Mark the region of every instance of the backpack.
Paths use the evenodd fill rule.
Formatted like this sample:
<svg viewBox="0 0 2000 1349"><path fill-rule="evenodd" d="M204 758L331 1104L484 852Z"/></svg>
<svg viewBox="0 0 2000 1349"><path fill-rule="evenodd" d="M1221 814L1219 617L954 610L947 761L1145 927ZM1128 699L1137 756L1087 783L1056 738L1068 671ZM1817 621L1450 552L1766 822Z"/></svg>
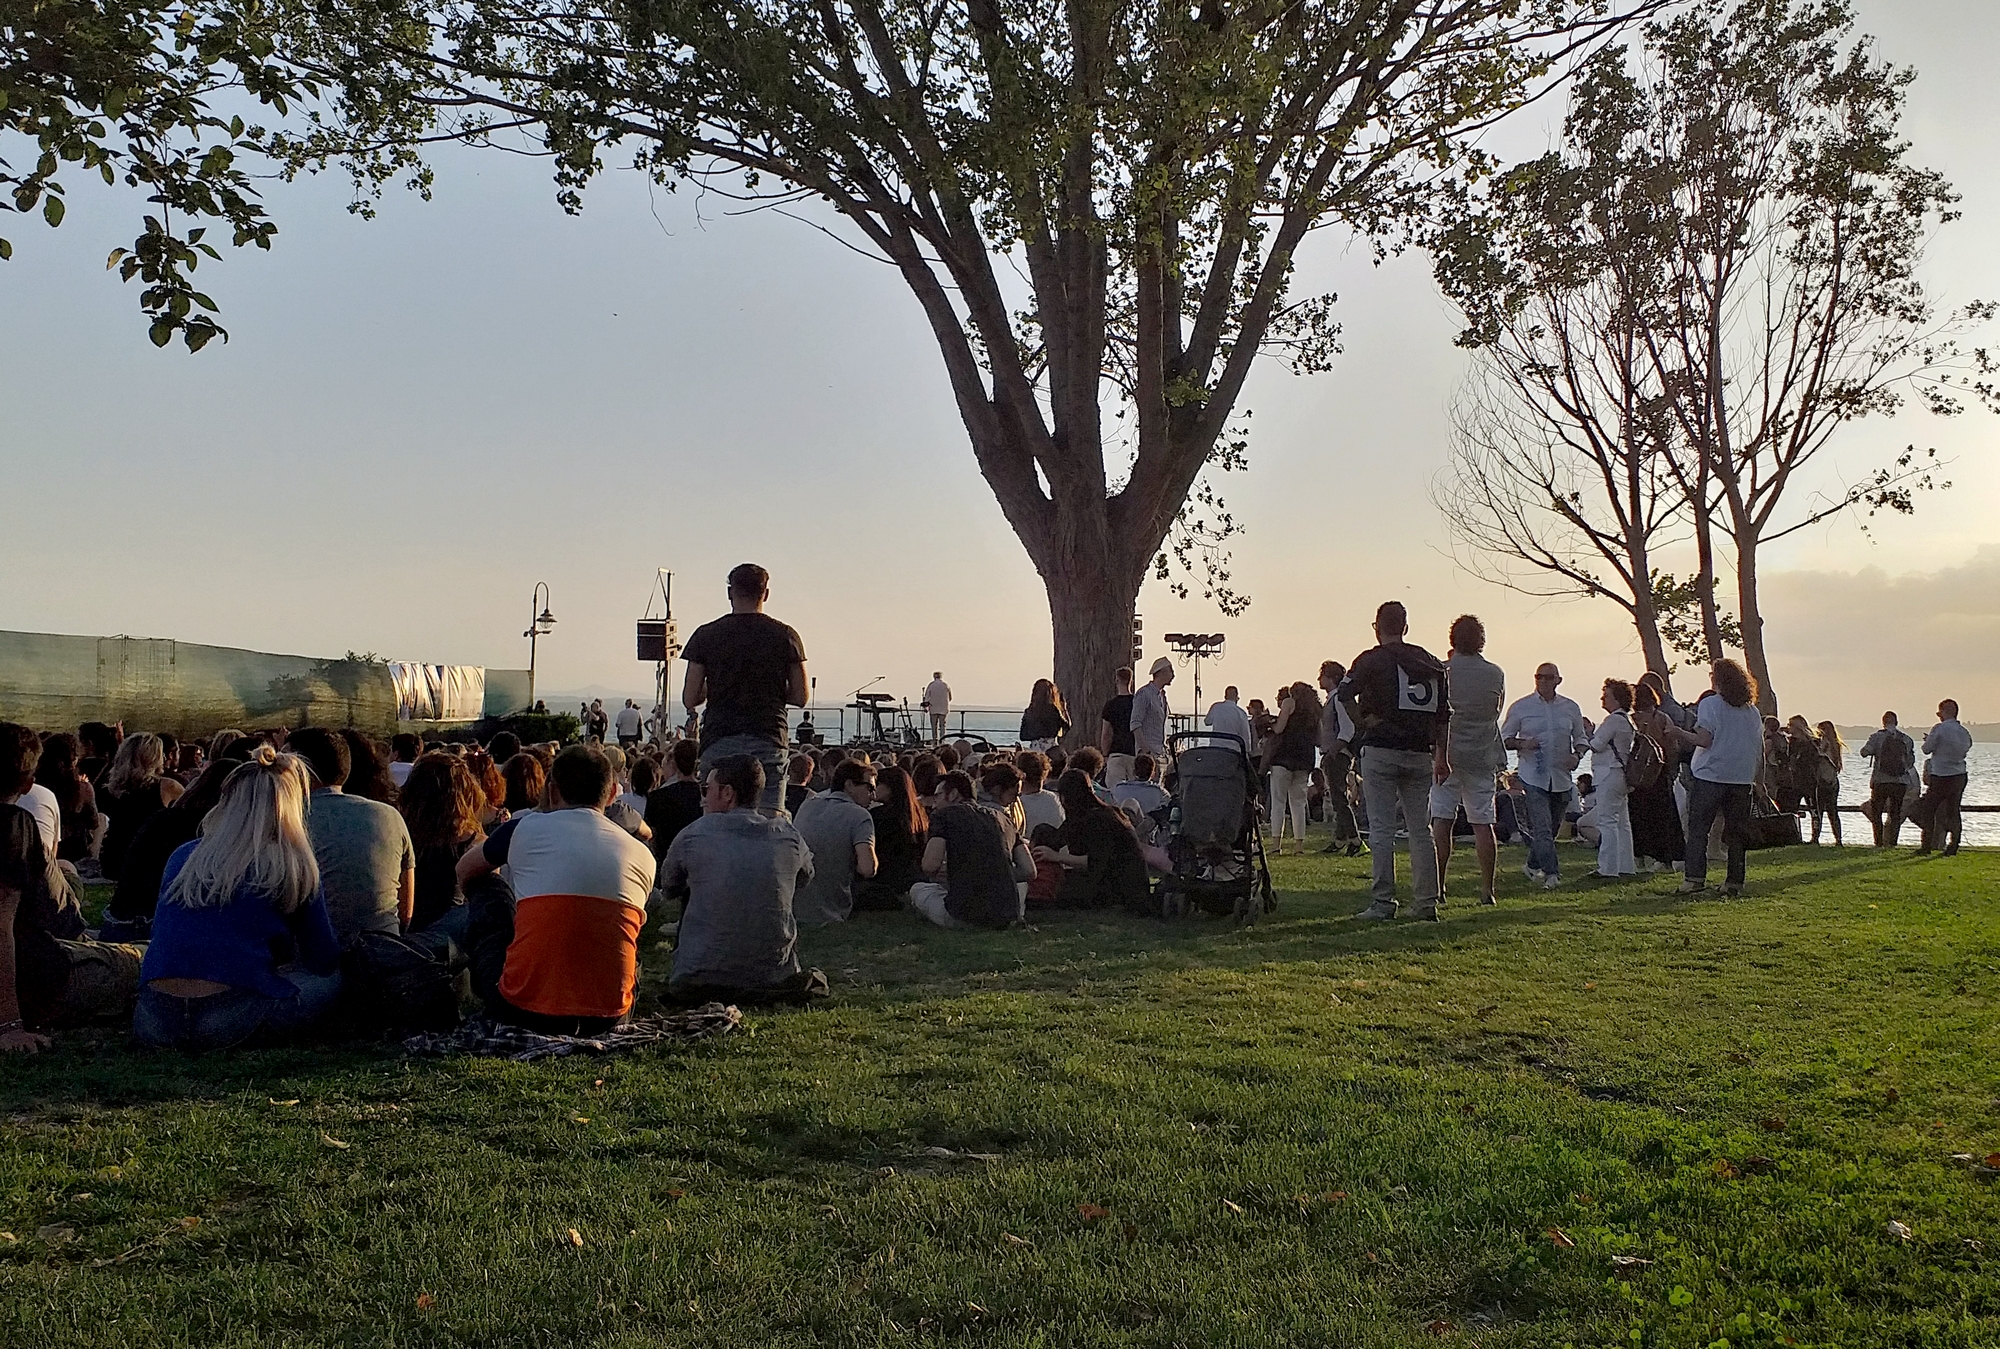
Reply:
<svg viewBox="0 0 2000 1349"><path fill-rule="evenodd" d="M445 933L426 931L409 934L370 932L358 933L343 953L342 1020L350 1033L369 1035L389 1030L414 1031L449 1031L459 1024L462 1001L469 992L465 955Z"/></svg>
<svg viewBox="0 0 2000 1349"><path fill-rule="evenodd" d="M1645 791L1657 784L1665 769L1665 756L1657 741L1635 728L1633 745L1630 754L1621 760L1621 767L1629 791Z"/></svg>
<svg viewBox="0 0 2000 1349"><path fill-rule="evenodd" d="M1877 771L1886 778L1899 779L1906 777L1911 766L1909 744L1900 732L1888 732L1878 748L1875 758Z"/></svg>

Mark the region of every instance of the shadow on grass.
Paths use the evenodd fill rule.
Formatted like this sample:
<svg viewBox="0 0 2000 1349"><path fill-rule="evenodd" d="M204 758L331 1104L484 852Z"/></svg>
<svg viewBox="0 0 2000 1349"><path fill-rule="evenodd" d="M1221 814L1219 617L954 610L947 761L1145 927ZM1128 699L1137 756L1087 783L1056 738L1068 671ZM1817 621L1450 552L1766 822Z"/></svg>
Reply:
<svg viewBox="0 0 2000 1349"><path fill-rule="evenodd" d="M1704 903L1673 892L1670 875L1634 882L1573 884L1550 892L1527 888L1509 866L1503 866L1501 903L1492 909L1453 903L1441 925L1410 920L1362 923L1352 916L1366 903L1365 882L1347 863L1308 858L1279 866L1279 883L1309 878L1321 887L1281 889L1279 910L1247 928L1206 916L1167 922L1096 911L1038 910L1027 928L1004 933L946 931L905 913L864 913L846 925L802 934L802 957L826 971L834 986L833 1007L902 1007L981 994L1125 993L1136 983L1191 970L1250 972L1274 965L1318 965L1353 959L1406 958L1513 938L1525 929L1576 921L1652 919ZM135 1046L122 1030L67 1032L51 1054L11 1063L0 1088L0 1109L121 1106L262 1091L297 1096L297 1085L363 1096L407 1094L413 1079L430 1084L464 1075L466 1061L410 1059L395 1042L298 1047L199 1057L157 1053ZM1906 868L1909 855L1859 848L1840 853L1802 846L1752 854L1747 904L1832 880ZM650 925L642 939L640 1012L654 1011L670 958ZM682 1055L727 1051L727 1043L655 1052ZM817 1014L759 1010L753 1019Z"/></svg>

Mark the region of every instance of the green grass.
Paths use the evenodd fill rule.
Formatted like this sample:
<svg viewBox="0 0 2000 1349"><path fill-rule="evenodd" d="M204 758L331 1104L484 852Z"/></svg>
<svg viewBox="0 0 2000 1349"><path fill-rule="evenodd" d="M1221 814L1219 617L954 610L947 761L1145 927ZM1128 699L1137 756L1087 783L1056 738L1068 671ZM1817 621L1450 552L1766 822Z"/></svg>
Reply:
<svg viewBox="0 0 2000 1349"><path fill-rule="evenodd" d="M1066 915L1008 934L942 933L900 915L870 915L810 946L838 993L822 1010L755 1015L733 1040L604 1061L410 1061L388 1050L278 1051L196 1061L136 1053L115 1036L67 1036L54 1056L0 1068L0 1292L0 1344L13 1345L1192 1345L1988 1345L2000 1343L2000 1191L1951 1154L2000 1150L1998 854L1939 859L1802 849L1754 856L1748 899L1687 903L1658 881L1529 893L1510 849L1498 909L1453 908L1445 925L1357 925L1366 859L1283 860L1280 911L1253 929Z"/></svg>

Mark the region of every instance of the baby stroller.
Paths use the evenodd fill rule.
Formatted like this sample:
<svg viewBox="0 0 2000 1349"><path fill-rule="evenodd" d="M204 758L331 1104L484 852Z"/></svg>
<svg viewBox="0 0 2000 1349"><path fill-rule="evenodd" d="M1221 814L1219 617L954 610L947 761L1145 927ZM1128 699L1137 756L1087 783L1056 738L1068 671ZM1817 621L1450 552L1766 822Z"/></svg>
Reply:
<svg viewBox="0 0 2000 1349"><path fill-rule="evenodd" d="M1156 887L1164 916L1174 917L1188 912L1191 906L1209 914L1229 915L1246 924L1277 907L1262 842L1261 797L1256 769L1240 736L1201 730L1169 737L1175 772L1167 824L1167 850L1173 869Z"/></svg>

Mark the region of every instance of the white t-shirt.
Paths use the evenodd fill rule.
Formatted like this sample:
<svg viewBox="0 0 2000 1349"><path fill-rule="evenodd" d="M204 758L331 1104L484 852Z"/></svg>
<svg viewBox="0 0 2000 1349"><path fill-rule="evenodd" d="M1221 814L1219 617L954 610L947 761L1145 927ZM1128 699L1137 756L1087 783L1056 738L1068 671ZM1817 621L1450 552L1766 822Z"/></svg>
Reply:
<svg viewBox="0 0 2000 1349"><path fill-rule="evenodd" d="M643 716L637 708L628 706L620 710L615 718L616 734L621 738L637 738L642 732Z"/></svg>
<svg viewBox="0 0 2000 1349"><path fill-rule="evenodd" d="M1242 740L1244 752L1255 752L1255 737L1248 714L1238 703L1225 700L1213 704L1205 716L1206 725L1215 732L1238 736Z"/></svg>
<svg viewBox="0 0 2000 1349"><path fill-rule="evenodd" d="M1025 819L1026 831L1030 834L1040 824L1050 824L1058 827L1064 822L1065 814L1059 796L1045 788L1033 793L1024 793L1019 799Z"/></svg>
<svg viewBox="0 0 2000 1349"><path fill-rule="evenodd" d="M16 803L34 817L44 845L46 856L52 860L56 857L61 833L61 814L59 802L51 790L44 785L36 783L18 798Z"/></svg>
<svg viewBox="0 0 2000 1349"><path fill-rule="evenodd" d="M413 762L393 761L388 766L388 773L393 783L400 788L405 784L415 766Z"/></svg>
<svg viewBox="0 0 2000 1349"><path fill-rule="evenodd" d="M1762 759L1764 740L1762 714L1754 703L1734 708L1719 695L1701 700L1696 717L1697 729L1708 729L1714 737L1711 746L1695 748L1691 764L1692 773L1697 778L1723 784L1749 784L1754 782Z"/></svg>
<svg viewBox="0 0 2000 1349"><path fill-rule="evenodd" d="M923 697L930 715L940 717L948 715L951 698L951 689L942 679L935 679L925 689Z"/></svg>

